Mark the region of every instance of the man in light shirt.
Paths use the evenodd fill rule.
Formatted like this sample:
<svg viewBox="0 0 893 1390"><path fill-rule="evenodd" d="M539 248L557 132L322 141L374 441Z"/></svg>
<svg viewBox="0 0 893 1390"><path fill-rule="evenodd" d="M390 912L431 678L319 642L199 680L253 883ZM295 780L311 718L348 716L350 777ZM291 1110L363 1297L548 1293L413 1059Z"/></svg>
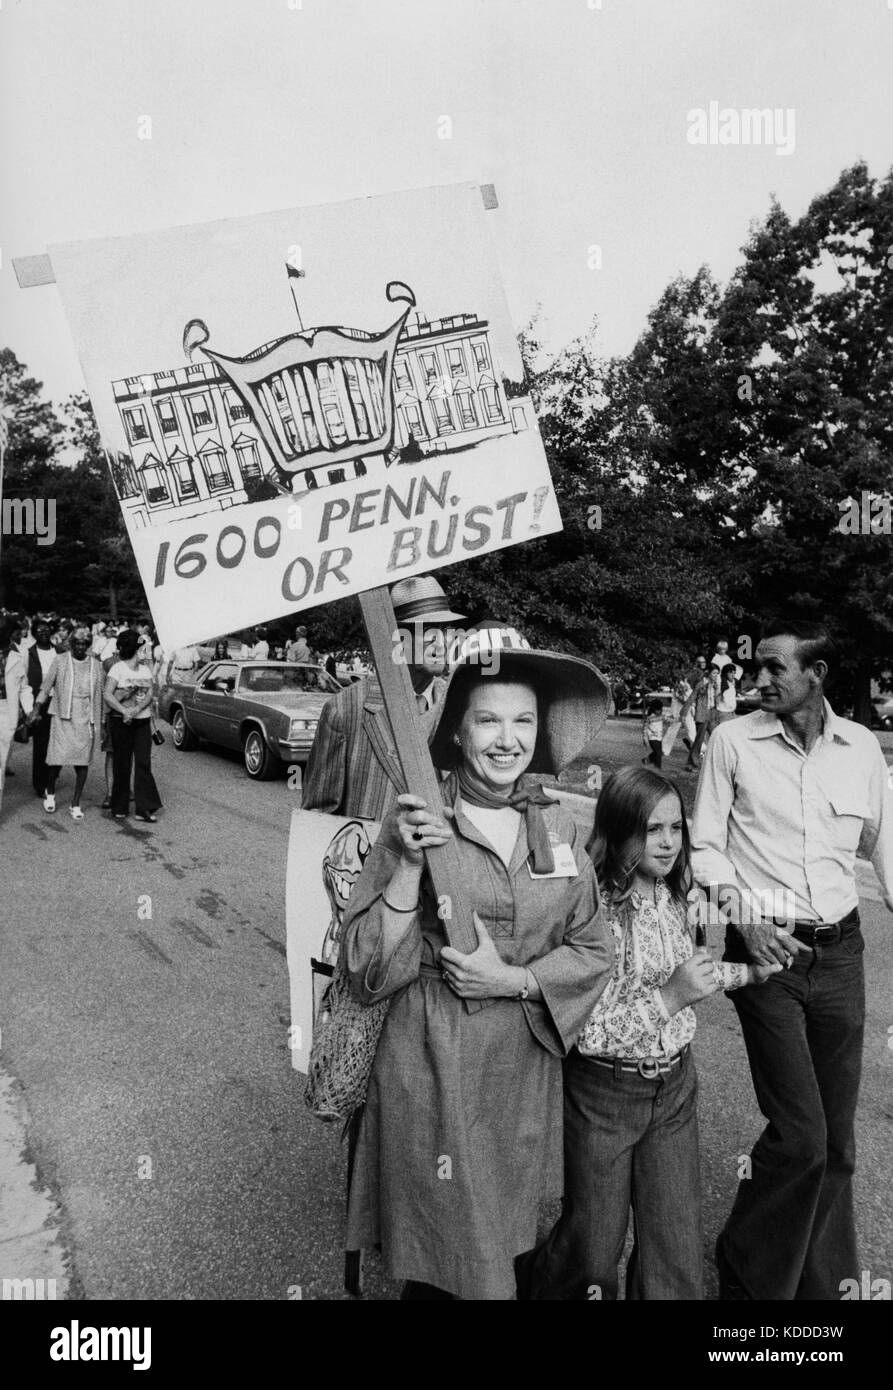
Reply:
<svg viewBox="0 0 893 1390"><path fill-rule="evenodd" d="M269 644L266 638L266 633L264 629L260 628L255 630L253 643L249 647L249 659L256 660L269 660L270 652Z"/></svg>
<svg viewBox="0 0 893 1390"><path fill-rule="evenodd" d="M189 683L194 682L196 674L203 663L197 647L189 645L175 650L170 661L168 668L167 680L173 683Z"/></svg>
<svg viewBox="0 0 893 1390"><path fill-rule="evenodd" d="M288 643L286 647L286 660L295 663L311 662L312 658L307 639L307 629L303 626L297 626L294 641Z"/></svg>
<svg viewBox="0 0 893 1390"><path fill-rule="evenodd" d="M100 623L96 630L91 653L101 661L117 656L117 630L112 622L106 624Z"/></svg>
<svg viewBox="0 0 893 1390"><path fill-rule="evenodd" d="M752 1175L741 1180L732 1212L716 1245L721 1298L838 1300L843 1279L860 1278L853 1215L854 1122L861 1067L865 1007L861 936L855 870L857 852L874 864L888 909L893 911L893 814L886 765L877 739L868 729L835 715L822 690L837 653L824 625L793 620L773 623L756 649L761 709L717 727L705 756L692 822L693 870L698 882L729 911L726 960L780 961L788 967L759 988L746 986L731 996L741 1022L757 1099L768 1124L751 1153Z"/></svg>

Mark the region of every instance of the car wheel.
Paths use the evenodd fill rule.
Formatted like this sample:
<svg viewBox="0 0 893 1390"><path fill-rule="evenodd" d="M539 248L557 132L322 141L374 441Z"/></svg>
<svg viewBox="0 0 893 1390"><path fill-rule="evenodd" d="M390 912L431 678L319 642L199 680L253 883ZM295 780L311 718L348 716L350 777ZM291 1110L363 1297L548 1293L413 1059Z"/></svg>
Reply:
<svg viewBox="0 0 893 1390"><path fill-rule="evenodd" d="M172 740L175 748L181 751L191 751L198 747L198 740L188 727L183 709L178 706L172 711L171 718Z"/></svg>
<svg viewBox="0 0 893 1390"><path fill-rule="evenodd" d="M249 728L243 739L243 763L248 776L254 780L269 780L276 776L278 761L270 751L259 728Z"/></svg>
<svg viewBox="0 0 893 1390"><path fill-rule="evenodd" d="M886 731L890 731L893 730L893 717L887 716L882 719L881 724L882 728Z"/></svg>

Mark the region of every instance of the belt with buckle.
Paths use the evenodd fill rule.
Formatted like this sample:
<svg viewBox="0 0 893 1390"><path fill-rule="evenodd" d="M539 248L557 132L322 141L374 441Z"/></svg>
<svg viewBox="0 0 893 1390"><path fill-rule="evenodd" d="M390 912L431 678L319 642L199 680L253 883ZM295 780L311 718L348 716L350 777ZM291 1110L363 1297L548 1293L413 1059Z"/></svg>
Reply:
<svg viewBox="0 0 893 1390"><path fill-rule="evenodd" d="M587 1061L622 1072L637 1073L645 1079L654 1080L659 1076L667 1074L683 1061L690 1049L688 1043L680 1052L668 1059L649 1057L640 1060L581 1054Z"/></svg>
<svg viewBox="0 0 893 1390"><path fill-rule="evenodd" d="M808 940L812 939L820 942L827 936L833 933L839 933L851 926L859 926L859 920L858 909L854 909L843 918L836 922L795 921L786 928L796 936L802 936Z"/></svg>

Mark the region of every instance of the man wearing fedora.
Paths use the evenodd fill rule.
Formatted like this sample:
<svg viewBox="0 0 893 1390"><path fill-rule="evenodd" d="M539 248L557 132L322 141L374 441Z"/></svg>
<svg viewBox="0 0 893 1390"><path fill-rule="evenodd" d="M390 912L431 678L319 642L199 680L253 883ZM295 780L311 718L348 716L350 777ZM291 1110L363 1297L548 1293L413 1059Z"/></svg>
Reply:
<svg viewBox="0 0 893 1390"><path fill-rule="evenodd" d="M393 806L398 793L406 791L378 680L370 676L344 689L324 706L303 781L302 809L381 820ZM465 619L451 610L441 585L432 576L419 576L400 581L392 587L391 596L398 628L408 639L402 645L421 716L426 716L438 703L445 684L442 678L446 662L445 629Z"/></svg>

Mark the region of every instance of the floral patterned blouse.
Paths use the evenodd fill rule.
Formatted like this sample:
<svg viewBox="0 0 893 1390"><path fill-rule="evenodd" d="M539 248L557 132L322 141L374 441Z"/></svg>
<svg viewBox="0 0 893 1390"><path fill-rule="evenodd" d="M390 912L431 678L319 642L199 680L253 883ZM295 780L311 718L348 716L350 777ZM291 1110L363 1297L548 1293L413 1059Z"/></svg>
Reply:
<svg viewBox="0 0 893 1390"><path fill-rule="evenodd" d="M649 1057L669 1059L691 1042L697 1026L694 1008L688 1005L670 1017L659 992L677 966L692 956L694 947L684 907L674 900L663 878L656 879L654 903L634 892L621 909L614 907L606 896L604 903L614 943L614 964L611 981L598 1001L576 1044L581 1054L640 1060ZM716 983L725 990L738 988L750 982L747 964L714 962Z"/></svg>

